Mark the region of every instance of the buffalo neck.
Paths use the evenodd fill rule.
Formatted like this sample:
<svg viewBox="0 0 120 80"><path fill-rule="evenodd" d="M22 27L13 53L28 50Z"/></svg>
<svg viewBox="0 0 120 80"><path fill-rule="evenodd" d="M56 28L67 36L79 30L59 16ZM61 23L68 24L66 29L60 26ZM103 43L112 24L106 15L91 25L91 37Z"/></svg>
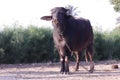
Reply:
<svg viewBox="0 0 120 80"><path fill-rule="evenodd" d="M58 30L57 31L59 34L64 36L65 31L66 33L67 24L67 20L65 19L61 19L63 20L58 20L58 22L56 23L53 22L54 30Z"/></svg>

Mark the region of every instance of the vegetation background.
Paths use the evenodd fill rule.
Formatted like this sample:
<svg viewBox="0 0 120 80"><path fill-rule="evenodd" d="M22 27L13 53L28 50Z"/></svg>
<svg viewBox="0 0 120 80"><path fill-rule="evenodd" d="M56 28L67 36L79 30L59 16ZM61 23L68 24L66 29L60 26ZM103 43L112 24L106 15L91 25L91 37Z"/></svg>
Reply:
<svg viewBox="0 0 120 80"><path fill-rule="evenodd" d="M54 62L59 61L59 56L54 46L52 35L52 29L48 27L39 27L32 25L30 25L26 28L20 25L14 24L12 28L8 28L11 26L6 26L6 28L4 30L0 32L0 63L25 63L42 62L47 62L52 61ZM103 32L98 29L99 30L95 30L94 28L94 51L95 57L94 55L95 60L107 60L111 59L120 60L120 25L113 30L109 32ZM84 51L83 53L82 60L84 60ZM74 60L73 57L70 59Z"/></svg>

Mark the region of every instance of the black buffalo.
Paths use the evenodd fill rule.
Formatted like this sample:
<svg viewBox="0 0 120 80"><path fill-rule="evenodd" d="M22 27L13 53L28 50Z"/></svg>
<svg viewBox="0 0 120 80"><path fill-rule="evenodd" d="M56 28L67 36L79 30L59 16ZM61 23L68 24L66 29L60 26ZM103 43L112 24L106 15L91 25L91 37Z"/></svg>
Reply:
<svg viewBox="0 0 120 80"><path fill-rule="evenodd" d="M84 48L86 51L86 58L87 56L86 60L89 57L91 63L89 72L93 72L94 68L93 55L93 32L92 27L89 20L87 19L81 18L77 18L77 19L67 13L68 10L70 10L63 7L56 7L51 10L51 16L45 16L41 17L41 19L49 21L52 20L52 24L54 28L53 33L53 37L55 45L59 53L61 62L61 68L60 72L65 73L69 73L69 60L71 53L75 53L76 55L76 65L75 70L78 70L79 66L79 61L81 53L81 52Z"/></svg>

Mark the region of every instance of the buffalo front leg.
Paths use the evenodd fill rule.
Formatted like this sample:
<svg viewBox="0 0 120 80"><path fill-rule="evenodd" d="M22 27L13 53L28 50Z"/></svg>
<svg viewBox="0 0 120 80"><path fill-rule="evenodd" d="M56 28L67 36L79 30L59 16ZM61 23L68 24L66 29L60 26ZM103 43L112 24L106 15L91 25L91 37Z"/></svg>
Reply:
<svg viewBox="0 0 120 80"><path fill-rule="evenodd" d="M64 74L69 74L69 61L68 56L64 56L66 57L61 57L61 68L60 73L63 73L61 74L66 73Z"/></svg>
<svg viewBox="0 0 120 80"><path fill-rule="evenodd" d="M69 61L68 56L65 56L65 74L69 74Z"/></svg>
<svg viewBox="0 0 120 80"><path fill-rule="evenodd" d="M61 48L59 52L60 54L61 66L61 70L60 71L63 75L63 73L68 74L69 74L69 62L70 54L69 50L65 47L63 48Z"/></svg>
<svg viewBox="0 0 120 80"><path fill-rule="evenodd" d="M61 50L61 49L57 47L57 49L59 53L61 65L60 69L61 67L60 72L61 73L63 74L65 70L65 59L64 54Z"/></svg>
<svg viewBox="0 0 120 80"><path fill-rule="evenodd" d="M60 57L61 64L61 68L60 73L62 73L62 75L65 71L65 57L60 56L62 57Z"/></svg>
<svg viewBox="0 0 120 80"><path fill-rule="evenodd" d="M61 67L60 73L61 73L64 74L62 73L68 74L69 72L69 60L67 55L66 55L64 50L62 51L61 49L60 54Z"/></svg>

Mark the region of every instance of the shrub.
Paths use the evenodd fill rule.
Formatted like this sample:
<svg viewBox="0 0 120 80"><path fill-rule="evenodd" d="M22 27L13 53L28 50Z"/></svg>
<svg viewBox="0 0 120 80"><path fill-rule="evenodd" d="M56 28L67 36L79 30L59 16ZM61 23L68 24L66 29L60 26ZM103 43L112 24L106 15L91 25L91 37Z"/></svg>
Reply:
<svg viewBox="0 0 120 80"><path fill-rule="evenodd" d="M59 55L55 47L54 46L52 35L52 30L51 28L39 27L32 25L30 25L26 28L25 28L19 25L13 25L12 29L11 27L10 29L8 25L4 30L0 32L0 63L27 63L40 62L55 61L59 61ZM94 49L95 57L94 55L95 60L101 60L116 59L120 59L120 54L119 56L120 48L120 29L118 26L117 28L110 32L106 32L94 31ZM82 60L84 60L84 53L82 56ZM73 57L72 60L74 60Z"/></svg>

